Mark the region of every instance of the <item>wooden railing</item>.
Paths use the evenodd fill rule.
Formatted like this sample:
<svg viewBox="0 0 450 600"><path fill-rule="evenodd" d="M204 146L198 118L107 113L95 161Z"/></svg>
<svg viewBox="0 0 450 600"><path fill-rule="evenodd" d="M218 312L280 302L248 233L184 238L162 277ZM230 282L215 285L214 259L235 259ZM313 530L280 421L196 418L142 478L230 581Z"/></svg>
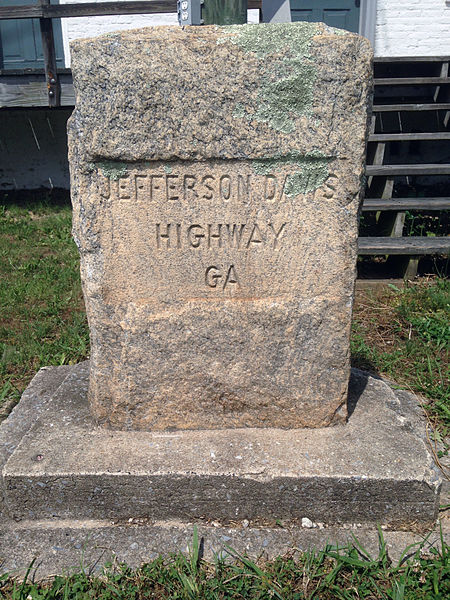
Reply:
<svg viewBox="0 0 450 600"><path fill-rule="evenodd" d="M60 5L45 3L41 1L40 4L0 7L0 19L55 18L63 18L93 16L101 16L123 14L148 14L175 13L177 10L177 0L134 0L130 1L75 3ZM249 9L261 9L262 4L261 0L248 0L247 4Z"/></svg>
<svg viewBox="0 0 450 600"><path fill-rule="evenodd" d="M368 182L362 211L376 215L375 224L370 237L359 237L359 254L388 256L386 265L390 272L396 272L410 278L416 275L420 256L450 253L450 238L445 235L429 236L405 235L407 215L414 211L427 214L431 211L444 211L450 209L450 183L445 192L444 186L435 182L450 181L450 151L448 144L450 137L450 79L449 74L450 56L416 57L390 59L375 59L375 101L367 157L366 175Z"/></svg>
<svg viewBox="0 0 450 600"><path fill-rule="evenodd" d="M428 254L445 254L450 252L450 238L445 236L435 237L403 237L406 211L441 211L450 209L450 194L419 194L415 197L405 197L396 192L396 183L408 177L414 182L421 176L435 177L450 176L450 165L438 156L428 162L418 164L412 156L405 155L403 164L390 164L390 148L395 144L403 150L411 143L425 145L450 140L450 79L449 74L450 56L437 57L393 59L375 59L375 100L371 133L369 140L366 172L368 184L362 210L377 214L377 232L367 237L359 237L359 254L364 255L390 255L394 258L401 256L405 276L415 276L419 257ZM52 18L95 16L125 14L176 13L177 0L157 0L51 5L49 0L40 0L39 4L28 6L0 7L0 19L16 19L39 18L43 44L47 99L51 107L61 106L61 79L63 83L63 105L73 106L73 91L69 69L57 69L52 24ZM21 91L26 99L8 106L44 105L42 95L33 90L33 103L28 102L32 96ZM427 75L409 70L413 62L434 63L435 71ZM420 127L415 123L411 124L411 115L429 115L429 119L422 119ZM262 1L248 0L248 8L261 9ZM399 127L385 126L395 115ZM28 76L35 79L43 76L41 71ZM388 64L388 72L383 68L383 63Z"/></svg>
<svg viewBox="0 0 450 600"><path fill-rule="evenodd" d="M25 5L5 7L0 7L0 19L59 18L93 16L125 14L165 13L172 12L176 12L176 0L141 0L137 1L123 2L118 1L97 3L98 2L66 4L62 5L43 3L32 5Z"/></svg>
<svg viewBox="0 0 450 600"><path fill-rule="evenodd" d="M95 2L66 4L62 5L50 4L50 0L39 0L38 4L0 7L0 19L20 19L39 18L43 50L45 75L47 88L49 107L57 107L61 105L61 89L56 62L56 55L53 31L52 18L62 18L132 14L140 14L173 13L177 11L177 0L141 0L106 2L97 3ZM262 1L248 0L248 9L261 9Z"/></svg>

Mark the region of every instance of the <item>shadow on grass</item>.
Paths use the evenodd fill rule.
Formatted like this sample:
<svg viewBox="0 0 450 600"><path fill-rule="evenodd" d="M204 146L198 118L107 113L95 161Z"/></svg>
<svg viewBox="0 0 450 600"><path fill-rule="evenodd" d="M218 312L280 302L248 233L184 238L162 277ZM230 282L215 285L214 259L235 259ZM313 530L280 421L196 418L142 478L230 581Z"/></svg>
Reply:
<svg viewBox="0 0 450 600"><path fill-rule="evenodd" d="M31 190L8 190L0 191L0 205L8 209L14 207L33 211L45 208L51 208L55 210L66 208L71 206L70 195L70 191L62 188L54 188L50 190L45 188Z"/></svg>
<svg viewBox="0 0 450 600"><path fill-rule="evenodd" d="M353 413L357 405L357 403L364 391L367 385L369 377L370 376L376 379L381 379L381 378L374 364L367 360L366 359L358 361L358 358L352 355L351 360L351 364L352 370L349 383L347 406L348 416L350 417Z"/></svg>
<svg viewBox="0 0 450 600"><path fill-rule="evenodd" d="M354 368L360 369L360 370L369 372L372 375L379 376L379 372L378 368L374 362L366 356L365 356L364 352L360 352L356 351L357 352L352 352L351 357L351 367Z"/></svg>

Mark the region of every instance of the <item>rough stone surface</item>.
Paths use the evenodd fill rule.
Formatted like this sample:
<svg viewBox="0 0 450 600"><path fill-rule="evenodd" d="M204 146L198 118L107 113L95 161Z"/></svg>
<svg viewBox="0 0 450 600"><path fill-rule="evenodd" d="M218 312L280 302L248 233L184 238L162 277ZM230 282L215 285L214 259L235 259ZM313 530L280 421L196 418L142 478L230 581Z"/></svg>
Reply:
<svg viewBox="0 0 450 600"><path fill-rule="evenodd" d="M0 570L23 575L35 557L38 579L73 569L94 569L115 558L134 566L168 552L187 551L192 541L194 523L203 541L206 559L230 546L253 557L272 557L289 551L323 547L326 543L339 544L351 543L353 534L372 555L377 556L378 532L374 523L381 523L390 558L397 560L408 545L422 542L424 528L433 526L439 502L439 480L426 445L423 419L413 394L393 390L384 382L354 369L351 380L349 400L350 421L347 427L291 431L248 429L233 431L115 432L94 426L87 402L88 362L74 367L43 368L30 384L17 407L0 427L3 509L0 521ZM427 539L426 547L440 545L440 531L434 529ZM443 539L449 540L449 522L443 519Z"/></svg>
<svg viewBox="0 0 450 600"><path fill-rule="evenodd" d="M114 523L110 521L45 521L12 523L0 528L0 573L5 571L23 576L35 557L33 576L35 580L73 571L79 573L82 567L87 572L100 570L106 562L125 562L132 567L136 567L161 555L179 551L188 553L192 548L194 524L173 522L143 523ZM226 556L226 546L254 558L274 558L283 554L324 548L327 543L341 546L354 543L353 534L375 560L379 552L379 534L376 527L318 528L307 529L286 527L224 527L216 523L212 525L197 524L199 538L203 540L204 559L213 561L216 553ZM383 535L389 556L393 561L398 561L407 547L413 545L409 551L414 554L422 543L425 552L431 548L440 548L440 531L435 529L424 541L424 536L416 533L399 531L384 531ZM448 544L450 531L447 527L444 531L444 539Z"/></svg>
<svg viewBox="0 0 450 600"><path fill-rule="evenodd" d="M5 527L22 522L22 526L65 527L65 521L110 520L120 523L136 522L150 525L156 522L219 522L222 526L243 527L248 530L274 525L279 520L292 530L300 530L303 518L328 527L347 524L379 524L397 530L426 530L435 524L439 502L440 479L427 446L424 422L413 395L398 395L382 380L375 379L354 369L350 385L349 422L345 427L288 430L251 428L228 430L149 432L113 431L94 425L87 403L88 362L73 367L62 384L37 410L38 417L28 414L29 425L19 437L5 422L0 429L5 443L15 448L2 468L2 487L4 491ZM38 398L46 378L41 376L41 384L34 392ZM20 414L21 402L14 415Z"/></svg>
<svg viewBox="0 0 450 600"><path fill-rule="evenodd" d="M58 367L44 367L35 376L21 397L20 406L15 407L0 427L0 469L2 469L14 451L21 440L38 418L53 394L63 382L72 369L68 365ZM0 521L7 516L5 508L4 486L0 484Z"/></svg>
<svg viewBox="0 0 450 600"><path fill-rule="evenodd" d="M68 125L75 237L81 254L81 272L91 335L91 372L89 399L96 421L111 428L152 430L242 427L319 427L344 420L349 373L349 336L357 251L357 218L362 180L371 78L371 52L368 42L357 35L314 23L185 28L160 27L116 34L72 43L72 66L77 105Z"/></svg>

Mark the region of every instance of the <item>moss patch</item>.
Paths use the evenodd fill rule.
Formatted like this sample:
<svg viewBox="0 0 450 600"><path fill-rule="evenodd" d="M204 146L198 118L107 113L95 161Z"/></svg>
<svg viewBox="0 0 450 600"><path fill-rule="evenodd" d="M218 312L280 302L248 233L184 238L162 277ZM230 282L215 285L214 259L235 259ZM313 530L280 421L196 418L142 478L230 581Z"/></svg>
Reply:
<svg viewBox="0 0 450 600"><path fill-rule="evenodd" d="M219 38L218 43L230 42L240 47L246 52L254 53L260 61L261 82L259 92L259 103L257 107L249 107L242 110L242 105L237 106L233 114L237 117L266 122L274 129L288 134L295 130L295 117L310 114L313 101L314 86L318 72L310 53L311 41L318 31L317 25L305 22L286 24L235 25L222 28L224 32L231 34Z"/></svg>
<svg viewBox="0 0 450 600"><path fill-rule="evenodd" d="M254 160L252 164L254 169L257 174L268 175L279 170L285 165L292 165L295 171L287 176L284 191L285 195L294 197L315 190L325 182L329 174L328 166L331 158L319 152L313 152L306 155L302 155L298 153L290 153L284 156L278 156L267 159Z"/></svg>
<svg viewBox="0 0 450 600"><path fill-rule="evenodd" d="M258 58L266 59L268 55L280 53L287 49L290 51L293 58L301 58L308 56L310 43L313 36L317 34L318 29L316 24L305 22L299 22L295 23L263 24L239 25L233 25L220 28L223 32L234 34L232 37L226 36L219 38L218 43L230 42L239 46L247 52L254 52Z"/></svg>
<svg viewBox="0 0 450 600"><path fill-rule="evenodd" d="M246 113L245 106L242 104L241 103L237 103L234 108L232 115L236 118L241 118L245 117Z"/></svg>
<svg viewBox="0 0 450 600"><path fill-rule="evenodd" d="M117 180L127 174L127 169L128 167L126 163L119 162L113 161L105 161L103 162L97 163L98 168L101 170L104 176L112 180Z"/></svg>

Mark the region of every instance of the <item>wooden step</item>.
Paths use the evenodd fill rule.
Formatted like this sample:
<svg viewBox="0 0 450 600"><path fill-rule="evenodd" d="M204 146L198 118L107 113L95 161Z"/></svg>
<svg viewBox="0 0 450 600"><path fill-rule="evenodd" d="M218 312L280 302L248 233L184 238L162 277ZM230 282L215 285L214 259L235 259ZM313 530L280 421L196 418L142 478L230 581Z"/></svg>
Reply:
<svg viewBox="0 0 450 600"><path fill-rule="evenodd" d="M406 165L366 165L366 176L381 176L390 177L398 175L445 175L450 174L450 164L410 164Z"/></svg>
<svg viewBox="0 0 450 600"><path fill-rule="evenodd" d="M406 63L429 62L446 62L450 61L450 55L442 55L440 56L413 56L391 57L374 57L374 63Z"/></svg>
<svg viewBox="0 0 450 600"><path fill-rule="evenodd" d="M438 110L450 110L450 103L411 103L407 104L385 104L373 105L373 112L399 112L403 111L408 112L427 111Z"/></svg>
<svg viewBox="0 0 450 600"><path fill-rule="evenodd" d="M401 141L427 141L450 140L450 132L434 132L428 133L400 133L378 134L373 134L369 136L369 142L378 142Z"/></svg>
<svg viewBox="0 0 450 600"><path fill-rule="evenodd" d="M427 198L390 198L386 199L376 198L365 198L362 207L362 211L393 211L416 210L424 210L428 211L441 210L450 210L450 197L431 197Z"/></svg>
<svg viewBox="0 0 450 600"><path fill-rule="evenodd" d="M442 254L450 253L450 237L360 237L358 240L358 251L360 255L419 255Z"/></svg>
<svg viewBox="0 0 450 600"><path fill-rule="evenodd" d="M450 84L450 77L394 77L390 78L374 78L374 86L383 86L387 85L391 86L398 85L435 85Z"/></svg>

